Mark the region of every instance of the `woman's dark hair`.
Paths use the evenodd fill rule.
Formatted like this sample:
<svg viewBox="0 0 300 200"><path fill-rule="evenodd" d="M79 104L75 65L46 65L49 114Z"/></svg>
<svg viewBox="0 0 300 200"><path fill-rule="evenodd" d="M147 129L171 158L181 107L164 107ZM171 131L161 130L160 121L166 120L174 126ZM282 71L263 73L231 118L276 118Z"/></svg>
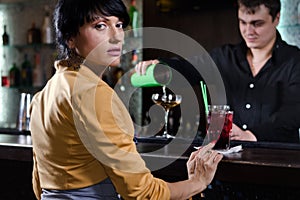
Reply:
<svg viewBox="0 0 300 200"><path fill-rule="evenodd" d="M255 13L255 9L259 6L261 5L265 5L269 10L270 15L271 15L273 20L275 19L277 14L279 13L281 8L281 4L280 0L238 0L238 5L239 7L243 5L244 6L252 13Z"/></svg>
<svg viewBox="0 0 300 200"><path fill-rule="evenodd" d="M106 17L111 16L115 16L119 18L123 23L124 28L128 25L129 21L129 17L127 9L122 0L58 0L55 8L54 15L54 22L56 34L56 39L57 47L60 53L60 58L63 58L69 55L70 51L66 43L71 37L76 36L79 32L79 28L87 22L88 23L94 21L99 14Z"/></svg>

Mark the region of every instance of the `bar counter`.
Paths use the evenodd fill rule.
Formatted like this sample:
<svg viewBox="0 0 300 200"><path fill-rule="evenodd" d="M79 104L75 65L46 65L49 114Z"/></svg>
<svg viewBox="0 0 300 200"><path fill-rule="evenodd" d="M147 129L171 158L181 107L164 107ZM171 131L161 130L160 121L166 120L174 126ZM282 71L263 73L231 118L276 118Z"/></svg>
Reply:
<svg viewBox="0 0 300 200"><path fill-rule="evenodd" d="M231 146L242 145L244 149L240 152L225 155L218 168L215 179L234 182L256 183L265 184L284 185L300 187L300 144L267 143L234 142ZM146 143L143 143L138 143L137 148L146 162L155 163L164 160L178 158L175 162L181 162L182 167L185 167L185 165L191 152L195 150L193 148L196 144L193 144L186 150L182 156L178 157L178 149L180 150L179 144L177 144L178 148L169 148L169 145L160 144L161 149L165 151L155 152L150 152L150 149L159 148L159 144L154 144L150 142ZM171 175L178 176L179 168L175 168L174 174L168 174Z"/></svg>
<svg viewBox="0 0 300 200"><path fill-rule="evenodd" d="M300 144L296 144L261 142L232 142L232 146L242 145L244 149L240 152L225 155L219 165L213 182L200 197L194 199L203 199L203 195L208 199L242 199L261 199L265 200L298 199L300 198ZM195 150L194 147L197 144L191 144L189 148L182 155L178 157L179 151L181 151L180 143L179 141L176 148L167 146L163 144L152 143L150 139L150 141L143 140L142 143L138 143L137 147L145 161L151 165L163 162L170 162L176 158L176 161L164 168L151 172L156 176L168 181L178 181L187 178L187 174L184 170L186 167L186 163L191 152ZM157 151L151 152L151 149L157 149L160 148L164 151Z"/></svg>
<svg viewBox="0 0 300 200"><path fill-rule="evenodd" d="M300 179L300 145L272 143L236 143L235 145L242 144L243 148L241 152L225 155L219 166L215 176L215 180L223 182L228 185L228 183L241 185L242 184L260 185L273 188L276 193L276 187L284 187L286 191L299 191L300 187L299 181ZM185 140L178 139L170 143L170 141L159 141L151 139L149 140L145 139L137 139L137 148L147 165L150 169L154 168L153 173L156 176L164 179L168 181L176 181L185 179L187 177L186 168L186 163L189 155L194 150L195 143L190 143ZM16 180L22 173L22 177L27 179L20 182L26 185L27 190L31 190L32 151L31 139L30 135L7 134L0 134L0 156L2 176L6 174L7 177L12 177L8 174L17 174ZM7 196L2 196L9 191L9 186L14 187L10 190L15 192L15 190L20 181L13 180L12 184L0 189L5 191L0 191L0 199L7 198ZM154 169L158 165L166 166L158 169ZM1 187L2 186L5 179L2 179ZM32 197L32 191L28 191L30 192Z"/></svg>

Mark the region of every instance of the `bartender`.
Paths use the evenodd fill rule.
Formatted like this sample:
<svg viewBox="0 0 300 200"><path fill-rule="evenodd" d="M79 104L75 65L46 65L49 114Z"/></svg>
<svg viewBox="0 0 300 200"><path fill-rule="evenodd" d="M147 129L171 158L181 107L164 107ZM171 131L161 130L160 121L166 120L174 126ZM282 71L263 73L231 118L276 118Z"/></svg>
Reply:
<svg viewBox="0 0 300 200"><path fill-rule="evenodd" d="M232 131L230 136L231 140L248 141L262 141L299 143L299 137L300 119L298 116L300 112L300 52L299 48L287 44L282 38L276 27L279 23L280 15L280 0L261 0L257 1L249 0L238 0L238 10L239 28L243 41L235 46L229 44L213 49L210 54L218 68L223 80L226 92L227 101L231 109L234 113L233 126ZM187 65L182 65L182 59L176 60L174 59L170 66L177 68L184 68L187 71L193 68ZM148 61L144 61L137 65L137 71L143 71ZM192 71L190 77L197 77ZM166 59L159 59L165 62L171 62Z"/></svg>

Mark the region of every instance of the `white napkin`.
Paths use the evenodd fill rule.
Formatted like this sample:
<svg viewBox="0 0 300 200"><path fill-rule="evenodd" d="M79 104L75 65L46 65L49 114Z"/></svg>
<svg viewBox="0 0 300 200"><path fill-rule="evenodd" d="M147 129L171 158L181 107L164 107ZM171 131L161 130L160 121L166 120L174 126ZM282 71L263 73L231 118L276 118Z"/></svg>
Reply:
<svg viewBox="0 0 300 200"><path fill-rule="evenodd" d="M218 152L224 155L226 154L235 153L239 152L243 150L242 147L242 145L238 145L238 146L233 147L227 150L215 150Z"/></svg>
<svg viewBox="0 0 300 200"><path fill-rule="evenodd" d="M238 146L233 147L227 150L216 150L217 152L223 154L224 155L232 153L236 153L242 151L242 145L238 145ZM201 147L194 147L195 149L199 149Z"/></svg>

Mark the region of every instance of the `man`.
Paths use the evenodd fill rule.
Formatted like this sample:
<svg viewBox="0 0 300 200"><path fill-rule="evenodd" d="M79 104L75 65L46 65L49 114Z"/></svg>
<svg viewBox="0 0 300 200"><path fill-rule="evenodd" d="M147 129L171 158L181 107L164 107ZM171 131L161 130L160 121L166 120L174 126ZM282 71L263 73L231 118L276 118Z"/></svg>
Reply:
<svg viewBox="0 0 300 200"><path fill-rule="evenodd" d="M300 52L298 48L287 44L281 37L275 26L279 25L280 13L280 0L238 0L238 11L239 27L241 35L244 41L237 45L225 45L215 49L210 53L220 71L225 85L228 102L234 112L234 123L231 135L231 140L262 141L299 142L299 132L300 123L298 115L300 107Z"/></svg>
<svg viewBox="0 0 300 200"><path fill-rule="evenodd" d="M243 40L240 44L234 45L229 44L216 48L211 52L211 56L218 68L223 79L226 91L227 101L234 113L234 122L231 134L231 140L252 141L288 142L298 143L299 139L300 117L297 116L300 111L300 53L299 48L287 44L282 38L276 27L279 23L280 15L280 0L238 0L238 15L240 32ZM170 59L160 59L166 62L171 66L177 68L191 68L181 63L183 62ZM158 62L158 59L153 61L145 61L138 64L136 70L143 73L145 66L150 63Z"/></svg>

